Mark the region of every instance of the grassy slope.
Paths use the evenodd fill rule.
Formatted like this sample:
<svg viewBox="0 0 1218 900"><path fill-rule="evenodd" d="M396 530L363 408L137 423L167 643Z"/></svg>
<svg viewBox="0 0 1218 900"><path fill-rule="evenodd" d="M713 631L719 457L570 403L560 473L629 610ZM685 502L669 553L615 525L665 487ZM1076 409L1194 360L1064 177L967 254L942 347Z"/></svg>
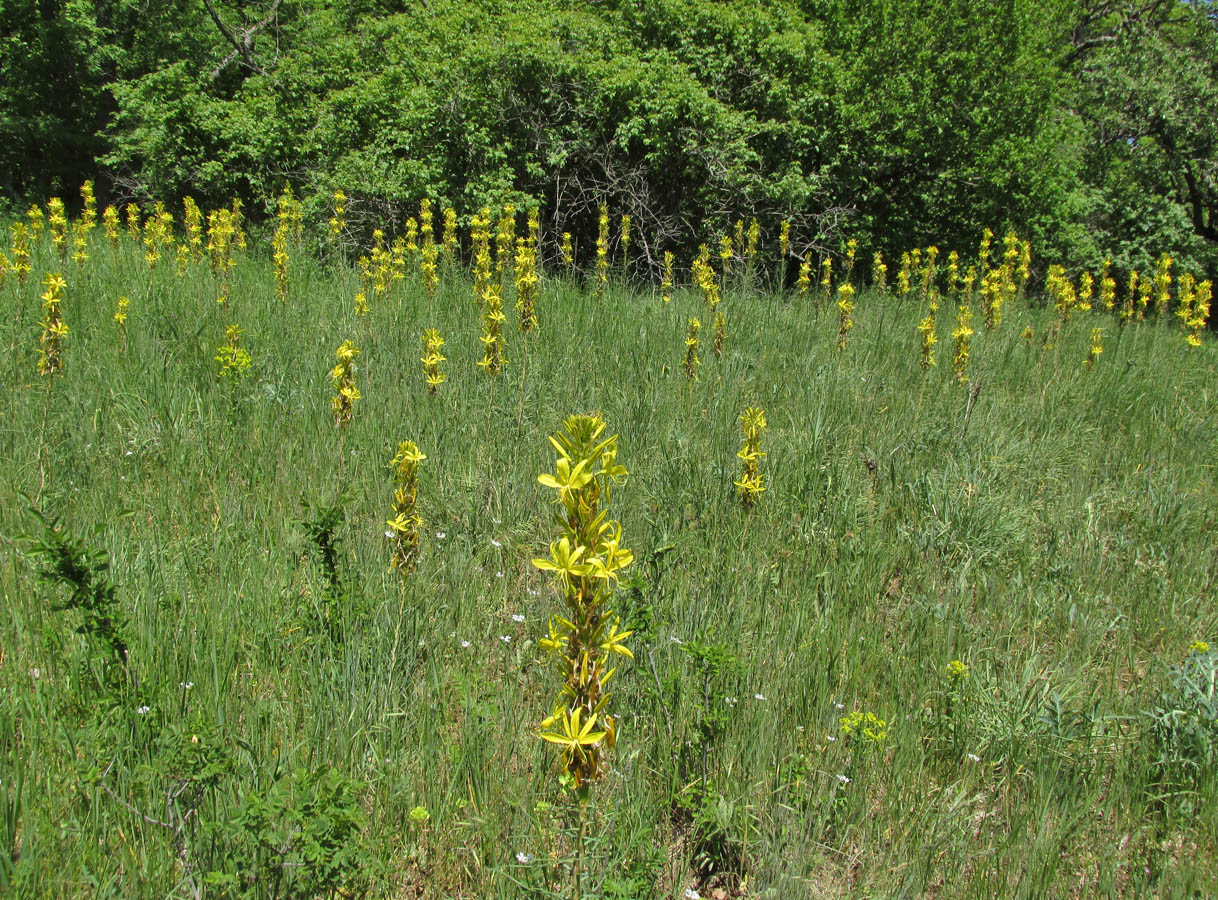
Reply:
<svg viewBox="0 0 1218 900"><path fill-rule="evenodd" d="M1038 339L1052 314L1019 304L991 334L978 324L972 371L982 390L965 429L966 389L950 380L950 306L940 312L939 368L920 371L914 306L864 293L848 348L836 349L836 314L770 294L728 291L726 353L715 360L699 300L679 291L672 304L613 287L602 300L570 283L543 281L540 330L525 344L509 314L507 374L492 380L477 370L477 315L465 280L448 277L432 305L412 280L362 319L351 312L357 278L295 261L290 302L279 306L262 259L239 264L231 309L218 309L209 274L178 280L168 259L152 278L134 247L115 253L98 238L86 267L68 266L66 373L49 385L34 373L39 276L54 263L40 247L31 283L1 289L0 345L9 347L0 431L0 721L0 801L23 797L16 882L32 895L160 896L185 890L172 836L115 798L155 818L166 788L134 749L103 758L101 785L82 777L94 752L68 699L84 647L13 539L35 531L23 495L107 549L132 623L132 659L143 684L168 686L133 730L208 722L239 764L199 813L220 822L242 791L262 790L284 769L325 764L362 780L367 844L386 865L376 896L538 897L571 839L551 754L533 734L557 684L534 645L556 600L530 562L551 538L546 493L535 481L554 461L546 438L570 412L601 409L633 476L612 500L643 579L620 606L638 632L613 701L624 717L612 775L600 789L591 873L640 886L620 896L675 896L696 883L689 858L700 850L678 805L702 767L697 722L705 695L725 718L705 757L715 793L704 851L747 860L748 891L767 896L1092 896L1218 892L1218 829L1212 784L1193 815L1147 799L1147 712L1194 638L1215 638L1216 345L1189 352L1175 326L1104 324L1106 350L1093 372L1082 366L1092 320L1074 319L1051 350ZM398 441L411 438L427 453L420 503L427 525L419 570L406 582L387 570L388 462ZM329 502L346 492L340 563L354 611L337 646L316 626L324 580L301 535L302 497ZM732 496L742 408L765 407L768 492L746 515ZM328 407L334 350L346 338L358 344L360 401L348 432L337 433ZM232 395L216 381L213 356L230 322L243 326L255 374ZM433 400L421 390L419 333L431 321L446 336L449 380ZM856 708L888 720L883 748L851 747L837 719ZM740 663L705 687L680 641L720 645ZM679 367L687 317L704 319L703 379L688 385ZM971 667L945 724L946 663L957 657ZM132 298L125 352L111 317L119 293ZM432 815L422 827L407 818L417 804Z"/></svg>

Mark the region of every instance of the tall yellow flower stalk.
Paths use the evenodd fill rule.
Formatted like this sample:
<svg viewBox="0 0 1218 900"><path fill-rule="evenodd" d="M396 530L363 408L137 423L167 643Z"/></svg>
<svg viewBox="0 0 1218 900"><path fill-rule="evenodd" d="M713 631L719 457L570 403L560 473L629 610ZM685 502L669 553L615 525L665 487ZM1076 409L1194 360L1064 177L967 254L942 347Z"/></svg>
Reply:
<svg viewBox="0 0 1218 900"><path fill-rule="evenodd" d="M490 209L484 205L471 221L471 238L474 261L473 270L473 295L479 307L484 307L491 280L490 230Z"/></svg>
<svg viewBox="0 0 1218 900"><path fill-rule="evenodd" d="M1079 277L1079 283L1077 291L1077 307L1080 311L1087 312L1091 311L1092 307L1091 301L1094 291L1094 279L1092 275L1089 271L1083 271Z"/></svg>
<svg viewBox="0 0 1218 900"><path fill-rule="evenodd" d="M503 312L501 291L498 283L492 280L485 292L482 314L482 332L480 338L483 348L483 357L477 363L488 375L499 375L507 361L504 354L504 341L502 326L506 318Z"/></svg>
<svg viewBox="0 0 1218 900"><path fill-rule="evenodd" d="M353 302L354 311L356 315L367 315L370 310L369 295L372 291L373 277L371 259L366 255L361 255L357 262L360 274L360 287L355 296Z"/></svg>
<svg viewBox="0 0 1218 900"><path fill-rule="evenodd" d="M797 295L801 300L805 298L809 292L811 283L810 273L811 269L810 265L805 259L800 262L796 284L796 289Z"/></svg>
<svg viewBox="0 0 1218 900"><path fill-rule="evenodd" d="M59 197L51 197L47 202L48 213L47 218L49 231L53 246L60 257L65 258L67 254L67 236L68 222L63 202Z"/></svg>
<svg viewBox="0 0 1218 900"><path fill-rule="evenodd" d="M1089 367L1093 367L1098 360L1103 351L1102 338L1102 329L1098 327L1093 327L1091 331L1090 344L1088 355L1084 360L1084 364Z"/></svg>
<svg viewBox="0 0 1218 900"><path fill-rule="evenodd" d="M701 364L698 354L700 347L700 335L701 322L695 317L689 319L687 336L685 340L685 355L682 365L683 371L690 381L698 380L698 368Z"/></svg>
<svg viewBox="0 0 1218 900"><path fill-rule="evenodd" d="M513 266L513 254L516 238L516 209L514 205L508 203L504 207L498 223L495 241L495 269L501 290L505 290L510 281L514 279Z"/></svg>
<svg viewBox="0 0 1218 900"><path fill-rule="evenodd" d="M598 232L596 251L595 278L595 296L602 297L607 283L609 260L608 256L609 236L609 227L608 206L603 203L599 205Z"/></svg>
<svg viewBox="0 0 1218 900"><path fill-rule="evenodd" d="M32 204L27 211L28 225L28 232L31 240L37 240L40 236L44 226L45 218L41 208L38 204Z"/></svg>
<svg viewBox="0 0 1218 900"><path fill-rule="evenodd" d="M103 212L102 217L103 227L106 238L111 245L117 247L120 239L121 227L118 210L112 205L108 205Z"/></svg>
<svg viewBox="0 0 1218 900"><path fill-rule="evenodd" d="M722 289L726 292L727 286L727 282L735 255L734 255L732 236L724 234L720 238L720 246L719 255L721 263L721 279Z"/></svg>
<svg viewBox="0 0 1218 900"><path fill-rule="evenodd" d="M696 284L702 292L704 300L709 311L713 314L721 299L719 288L710 259L710 251L708 246L704 244L699 246L699 251L691 266L691 273Z"/></svg>
<svg viewBox="0 0 1218 900"><path fill-rule="evenodd" d="M573 270L574 264L574 257L571 234L568 232L564 231L560 243L560 255L561 263L565 270L569 273Z"/></svg>
<svg viewBox="0 0 1218 900"><path fill-rule="evenodd" d="M125 351L127 342L126 322L128 317L128 312L130 304L130 299L126 296L120 296L117 301L116 307L116 311L113 315L113 319L118 327L120 342L120 349Z"/></svg>
<svg viewBox="0 0 1218 900"><path fill-rule="evenodd" d="M1190 272L1183 272L1180 277L1178 283L1177 307L1175 314L1186 330L1191 317L1196 287L1195 277Z"/></svg>
<svg viewBox="0 0 1218 900"><path fill-rule="evenodd" d="M745 236L744 253L744 258L747 264L751 265L756 258L760 241L760 226L757 218L752 218Z"/></svg>
<svg viewBox="0 0 1218 900"><path fill-rule="evenodd" d="M876 292L882 294L886 289L888 267L885 263L881 252L877 251L873 254L872 269L872 284Z"/></svg>
<svg viewBox="0 0 1218 900"><path fill-rule="evenodd" d="M243 332L239 325L233 324L226 327L226 343L218 348L214 360L218 364L217 379L222 382L233 384L248 376L252 365L252 360L249 353L240 344L240 339Z"/></svg>
<svg viewBox="0 0 1218 900"><path fill-rule="evenodd" d="M839 326L838 341L839 350L845 349L849 333L854 326L853 314L855 290L851 283L847 281L839 286L838 291Z"/></svg>
<svg viewBox="0 0 1218 900"><path fill-rule="evenodd" d="M139 243L142 237L141 218L142 218L140 208L134 203L128 203L125 207L125 211L126 226L129 239L134 243Z"/></svg>
<svg viewBox="0 0 1218 900"><path fill-rule="evenodd" d="M761 448L762 435L767 426L764 410L759 407L750 407L745 409L740 418L740 422L744 435L743 447L736 455L742 462L742 476L734 482L739 500L745 508L751 508L764 492L764 477L759 468L760 459L766 455Z"/></svg>
<svg viewBox="0 0 1218 900"><path fill-rule="evenodd" d="M983 279L990 270L991 258L991 250L993 235L992 230L987 227L983 231L982 237L979 245L977 265L980 276Z"/></svg>
<svg viewBox="0 0 1218 900"><path fill-rule="evenodd" d="M1136 314L1138 321L1143 321L1145 317L1152 296L1154 292L1153 281L1149 278L1144 278L1139 285L1138 298L1138 302Z"/></svg>
<svg viewBox="0 0 1218 900"><path fill-rule="evenodd" d="M61 372L62 368L61 354L63 341L69 331L63 320L61 307L66 289L66 282L61 274L49 273L43 280L41 331L37 364L38 372L43 375L53 375Z"/></svg>
<svg viewBox="0 0 1218 900"><path fill-rule="evenodd" d="M1166 321L1168 309L1170 303L1172 278L1171 270L1173 263L1172 257L1164 252L1158 261L1154 285L1155 306L1156 314L1160 321Z"/></svg>
<svg viewBox="0 0 1218 900"><path fill-rule="evenodd" d="M435 297L438 282L438 264L439 250L434 239L433 226L433 216L430 200L424 197L420 205L420 229L421 241L420 268L424 285L429 297Z"/></svg>
<svg viewBox="0 0 1218 900"><path fill-rule="evenodd" d="M630 214L622 214L620 221L620 243L622 254L622 266L628 265L629 261L629 251L632 240L631 227L632 229L632 220Z"/></svg>
<svg viewBox="0 0 1218 900"><path fill-rule="evenodd" d="M187 238L186 244L191 262L198 264L202 262L204 247L203 239L204 237L203 218L201 211L192 197L187 196L183 198L184 220Z"/></svg>
<svg viewBox="0 0 1218 900"><path fill-rule="evenodd" d="M525 333L529 332L538 324L536 307L539 279L536 263L536 249L530 240L518 238L514 270L515 274L516 304L519 315L520 330Z"/></svg>
<svg viewBox="0 0 1218 900"><path fill-rule="evenodd" d="M331 400L331 404L337 427L344 428L351 422L355 403L362 397L355 383L355 369L354 360L360 352L350 340L345 340L336 351L338 362L331 371L332 382L335 393Z"/></svg>
<svg viewBox="0 0 1218 900"><path fill-rule="evenodd" d="M901 256L900 265L897 277L897 291L898 295L901 299L905 299L909 294L912 288L911 278L913 269L912 255L908 252L903 252Z"/></svg>
<svg viewBox="0 0 1218 900"><path fill-rule="evenodd" d="M402 441L399 446L396 454L387 466L393 473L395 484L391 518L386 522L392 546L390 568L405 576L414 570L417 560L422 519L417 509L420 464L427 458L413 441Z"/></svg>
<svg viewBox="0 0 1218 900"><path fill-rule="evenodd" d="M1212 295L1212 283L1208 279L1198 284L1193 297L1191 313L1188 323L1189 333L1186 337L1186 342L1193 347L1199 347L1202 342L1201 337L1208 320Z"/></svg>
<svg viewBox="0 0 1218 900"><path fill-rule="evenodd" d="M232 224L234 231L234 239L236 248L244 253L247 247L246 236L244 228L244 219L241 200L234 198L231 202L230 207Z"/></svg>
<svg viewBox="0 0 1218 900"><path fill-rule="evenodd" d="M935 352L935 346L938 342L936 330L936 315L938 308L938 291L932 287L929 292L927 315L916 327L921 337L920 366L924 371L936 365Z"/></svg>
<svg viewBox="0 0 1218 900"><path fill-rule="evenodd" d="M780 224L779 245L780 269L780 273L785 272L786 260L791 251L790 232L791 223L787 220L783 220Z"/></svg>
<svg viewBox="0 0 1218 900"><path fill-rule="evenodd" d="M19 282L24 283L31 271L30 250L30 236L28 227L25 223L18 221L9 226L12 236L12 259L10 265L12 271L17 275Z"/></svg>
<svg viewBox="0 0 1218 900"><path fill-rule="evenodd" d="M560 527L560 537L549 545L549 556L532 559L535 567L551 574L564 610L550 618L547 636L541 639L540 648L549 654L562 685L549 714L541 723L540 737L561 750L561 765L574 784L583 806L587 802L590 786L605 775L606 751L614 746L617 734L616 721L609 709L610 693L607 686L615 670L612 665L618 657L634 658L625 642L632 632L623 631L611 605L613 592L623 570L633 563L633 553L621 545L622 531L620 523L607 517L613 488L626 482L628 470L616 461L617 435L602 440L605 424L599 413L569 417L550 441L558 453L553 474L543 473L537 481L554 492L554 500L562 509L555 518Z"/></svg>
<svg viewBox="0 0 1218 900"><path fill-rule="evenodd" d="M921 302L930 303L932 292L937 292L936 286L937 270L937 258L940 251L938 247L932 246L927 248L925 266L922 271L921 284Z"/></svg>
<svg viewBox="0 0 1218 900"><path fill-rule="evenodd" d="M971 326L972 311L965 297L959 305L956 326L952 333L955 346L953 358L953 372L958 382L964 383L969 380L967 371L970 354L971 337L975 333Z"/></svg>
<svg viewBox="0 0 1218 900"><path fill-rule="evenodd" d="M454 266L458 258L458 230L457 215L454 209L450 207L445 207L443 214L442 254L447 266Z"/></svg>
<svg viewBox="0 0 1218 900"><path fill-rule="evenodd" d="M951 301L955 301L958 295L960 284L959 256L958 251L949 251L946 278L947 297Z"/></svg>
<svg viewBox="0 0 1218 900"><path fill-rule="evenodd" d="M223 208L209 212L207 222L207 237L206 250L212 272L218 276L221 282L218 304L227 306L231 289L231 273L236 264L233 251L236 231L231 210Z"/></svg>
<svg viewBox="0 0 1218 900"><path fill-rule="evenodd" d="M88 248L90 235L97 222L97 209L93 183L90 179L81 185L82 210L81 215L73 227L73 261L79 264L89 260Z"/></svg>
<svg viewBox="0 0 1218 900"><path fill-rule="evenodd" d="M1099 298L1106 311L1112 312L1115 306L1116 290L1116 281L1111 275L1112 260L1106 258L1103 263L1100 275L1100 289Z"/></svg>
<svg viewBox="0 0 1218 900"><path fill-rule="evenodd" d="M831 295L832 285L832 257L826 256L821 263L820 292L818 303L818 307L822 308L827 305Z"/></svg>
<svg viewBox="0 0 1218 900"><path fill-rule="evenodd" d="M331 239L336 246L340 246L346 227L347 196L343 190L339 189L332 194L332 215L328 221L328 228Z"/></svg>
<svg viewBox="0 0 1218 900"><path fill-rule="evenodd" d="M1137 270L1131 270L1128 283L1127 296L1118 314L1118 326L1123 329L1134 318L1139 282L1139 274Z"/></svg>
<svg viewBox="0 0 1218 900"><path fill-rule="evenodd" d="M431 328L424 331L422 336L423 350L423 355L420 360L423 367L426 388L429 395L434 395L442 383L447 380L447 376L441 371L441 365L447 358L441 353L441 349L445 342L438 330Z"/></svg>
<svg viewBox="0 0 1218 900"><path fill-rule="evenodd" d="M670 302L672 298L671 296L674 284L674 267L675 259L674 254L670 251L665 251L663 258L663 266L661 284L661 293L663 302Z"/></svg>
<svg viewBox="0 0 1218 900"><path fill-rule="evenodd" d="M852 238L847 241L844 271L842 277L842 281L849 282L852 276L854 266L857 253L858 245L857 239Z"/></svg>

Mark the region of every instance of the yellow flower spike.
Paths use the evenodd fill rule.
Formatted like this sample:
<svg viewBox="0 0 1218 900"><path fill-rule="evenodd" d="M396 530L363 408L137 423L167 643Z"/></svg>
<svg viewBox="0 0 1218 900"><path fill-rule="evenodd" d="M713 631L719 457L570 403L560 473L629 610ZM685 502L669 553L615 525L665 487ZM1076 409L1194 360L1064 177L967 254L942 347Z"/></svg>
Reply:
<svg viewBox="0 0 1218 900"><path fill-rule="evenodd" d="M600 647L607 653L615 653L634 659L632 651L623 644L624 640L632 635L634 631L620 631L616 620ZM608 679L608 674L604 680Z"/></svg>

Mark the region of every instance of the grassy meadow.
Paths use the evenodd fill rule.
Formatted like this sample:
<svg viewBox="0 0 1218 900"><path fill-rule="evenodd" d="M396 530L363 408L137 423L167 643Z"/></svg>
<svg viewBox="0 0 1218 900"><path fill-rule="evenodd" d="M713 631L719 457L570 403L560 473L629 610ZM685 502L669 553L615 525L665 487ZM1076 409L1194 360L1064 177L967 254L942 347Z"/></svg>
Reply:
<svg viewBox="0 0 1218 900"><path fill-rule="evenodd" d="M94 234L87 262L61 261L44 236L33 241L30 277L0 287L0 346L8 347L0 404L0 894L23 897L569 898L578 851L578 806L539 730L561 683L538 644L560 604L551 579L531 564L557 536L551 492L537 482L556 462L548 439L570 414L599 410L630 474L608 505L635 557L613 599L633 652L614 676L618 738L589 807L582 892L596 898L1201 897L1218 895L1218 652L1218 556L1218 354L1212 335L1190 348L1174 316L1119 324L1104 311L1078 312L1047 342L1058 316L1039 291L1008 305L992 330L976 315L966 384L952 376L953 304L939 309L937 366L921 368L920 301L860 287L843 350L837 304L775 288L773 253L754 278L728 277L722 297L727 336L718 358L702 296L679 271L671 303L611 273L602 296L581 276L542 273L536 330L520 334L508 275L503 374L480 370L479 311L466 269L443 265L433 299L408 258L405 277L356 314L359 270L289 247L287 302L277 299L267 235L236 260L227 306L206 262L177 274L172 252L152 271L125 232L116 246ZM64 587L39 576L50 537L32 507L71 541L107 554L128 662L117 665ZM423 452L417 506L424 523L414 572L390 570L391 459L404 439ZM62 372L38 374L42 278L64 274ZM737 501L743 410L765 409L761 498L747 511ZM336 348L348 339L358 348L352 421L338 429L331 406ZM443 335L446 380L431 397L423 385L420 334L432 326ZM216 356L234 322L252 362L246 378L218 379ZM689 317L703 319L698 380L682 373ZM1094 326L1102 328L1103 354L1086 366ZM113 319L120 294L130 301L123 327Z"/></svg>

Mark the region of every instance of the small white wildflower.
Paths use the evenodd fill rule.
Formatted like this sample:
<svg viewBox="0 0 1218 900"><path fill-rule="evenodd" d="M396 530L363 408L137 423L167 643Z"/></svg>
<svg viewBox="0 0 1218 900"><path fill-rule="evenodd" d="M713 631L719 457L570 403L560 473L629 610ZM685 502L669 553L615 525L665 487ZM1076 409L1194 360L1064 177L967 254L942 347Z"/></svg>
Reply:
<svg viewBox="0 0 1218 900"><path fill-rule="evenodd" d="M523 623L525 620L525 616L521 614L513 614L511 617L512 620L517 623Z"/></svg>
<svg viewBox="0 0 1218 900"><path fill-rule="evenodd" d="M688 900L701 900L701 896L698 891L692 888L687 888L684 892L684 897Z"/></svg>
<svg viewBox="0 0 1218 900"><path fill-rule="evenodd" d="M35 667L30 670L30 673L33 679L36 680L40 679L40 669L37 667Z"/></svg>
<svg viewBox="0 0 1218 900"><path fill-rule="evenodd" d="M448 637L451 639L456 637L456 633L455 631L449 633Z"/></svg>
<svg viewBox="0 0 1218 900"><path fill-rule="evenodd" d="M499 518L492 518L493 523L496 524L501 524L502 520Z"/></svg>
<svg viewBox="0 0 1218 900"><path fill-rule="evenodd" d="M131 456L133 455L133 451L128 449L125 453L126 456Z"/></svg>
<svg viewBox="0 0 1218 900"><path fill-rule="evenodd" d="M836 703L834 704L837 710L844 710L844 704L840 703Z"/></svg>
<svg viewBox="0 0 1218 900"><path fill-rule="evenodd" d="M754 693L754 699L758 701L765 702L767 699L763 694L759 693Z"/></svg>
<svg viewBox="0 0 1218 900"><path fill-rule="evenodd" d="M729 705L733 706L737 704L738 702L737 698L728 696L724 696L724 702Z"/></svg>
<svg viewBox="0 0 1218 900"><path fill-rule="evenodd" d="M526 593L532 596L538 596L539 592L537 590L529 588L531 589L526 589Z"/></svg>
<svg viewBox="0 0 1218 900"><path fill-rule="evenodd" d="M529 854L522 852L518 852L514 855L517 861L522 864L528 864L533 861L534 857Z"/></svg>
<svg viewBox="0 0 1218 900"><path fill-rule="evenodd" d="M847 784L851 782L851 779L847 776L843 774L839 774L835 777L843 784Z"/></svg>
<svg viewBox="0 0 1218 900"><path fill-rule="evenodd" d="M467 640L462 640L461 643L461 647L464 648L468 648L471 646L471 642Z"/></svg>
<svg viewBox="0 0 1218 900"><path fill-rule="evenodd" d="M390 530L386 530L384 533L384 537L392 539L394 536L393 532Z"/></svg>
<svg viewBox="0 0 1218 900"><path fill-rule="evenodd" d="M511 642L511 637L505 634L499 636L499 639L506 644Z"/></svg>
<svg viewBox="0 0 1218 900"><path fill-rule="evenodd" d="M980 762L981 758L977 755L973 753L968 753L967 756L971 761L976 762Z"/></svg>
<svg viewBox="0 0 1218 900"><path fill-rule="evenodd" d="M682 645L684 642L680 639L674 636L670 636L670 641L678 645Z"/></svg>
<svg viewBox="0 0 1218 900"><path fill-rule="evenodd" d="M445 532L436 532L436 535L437 539L443 539L447 536Z"/></svg>
<svg viewBox="0 0 1218 900"><path fill-rule="evenodd" d="M827 741L830 742L836 742L837 740L836 736L832 735L828 735L827 737Z"/></svg>
<svg viewBox="0 0 1218 900"><path fill-rule="evenodd" d="M503 578L504 576L504 572L502 571L497 571L496 573L496 577L499 578Z"/></svg>
<svg viewBox="0 0 1218 900"><path fill-rule="evenodd" d="M492 538L490 543L497 548L503 547L502 543Z"/></svg>
<svg viewBox="0 0 1218 900"><path fill-rule="evenodd" d="M147 715L150 711L150 707L146 705L143 705L137 708L136 712L141 715Z"/></svg>
<svg viewBox="0 0 1218 900"><path fill-rule="evenodd" d="M194 684L192 681L187 681L185 682L180 682L179 685L182 689L189 690L193 688Z"/></svg>

